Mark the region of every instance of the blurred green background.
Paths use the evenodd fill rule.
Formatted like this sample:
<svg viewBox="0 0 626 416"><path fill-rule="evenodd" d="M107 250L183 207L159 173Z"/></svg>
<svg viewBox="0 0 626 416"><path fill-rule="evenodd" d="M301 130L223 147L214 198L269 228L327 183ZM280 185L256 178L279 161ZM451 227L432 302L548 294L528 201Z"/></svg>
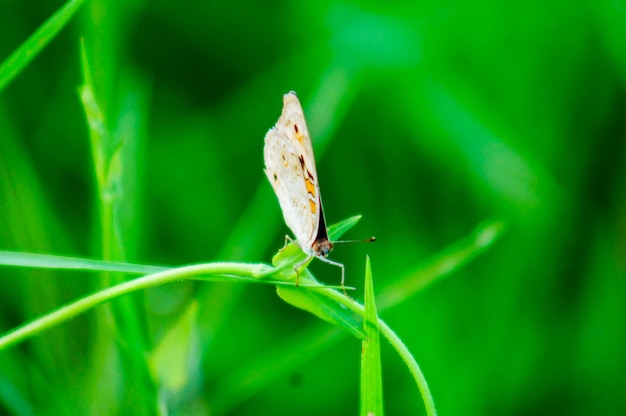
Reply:
<svg viewBox="0 0 626 416"><path fill-rule="evenodd" d="M377 243L337 247L330 257L346 264L347 284L357 287L354 297L361 300L365 253L370 255L377 291L406 275L488 219L503 219L509 226L503 239L467 266L382 315L420 362L441 415L616 414L626 411L626 46L626 5L623 1L417 2L283 2L88 1L48 47L0 93L0 249L167 265L227 260L268 263L288 232L263 170L263 136L280 115L282 94L295 89L303 105L314 144L327 221L331 224L358 213L364 217L346 238L378 237ZM0 412L10 414L156 414L262 414L341 415L358 413L360 342L353 338L323 339L329 325L280 301L272 287L182 282L156 288L89 313L0 354ZM0 268L0 328L2 333L112 282L94 273ZM82 83L79 39L83 38L112 151L124 148L112 225L103 224L86 119L78 91ZM62 1L3 1L0 5L0 58L2 62L62 5ZM423 405L411 377L396 353L383 343L385 408L389 415L424 414ZM310 268L323 283L338 284L338 269L315 261Z"/></svg>

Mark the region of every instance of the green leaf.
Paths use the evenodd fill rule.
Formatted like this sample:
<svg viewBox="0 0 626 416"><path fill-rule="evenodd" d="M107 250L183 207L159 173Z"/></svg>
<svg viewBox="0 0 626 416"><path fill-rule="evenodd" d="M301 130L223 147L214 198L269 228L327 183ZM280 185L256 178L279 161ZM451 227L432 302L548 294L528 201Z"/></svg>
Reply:
<svg viewBox="0 0 626 416"><path fill-rule="evenodd" d="M355 226L362 217L361 215L356 215L346 219L338 223L332 225L327 229L328 233L328 236L331 241L335 241L342 237L344 233L351 229L351 228Z"/></svg>
<svg viewBox="0 0 626 416"><path fill-rule="evenodd" d="M362 325L367 338L362 340L361 376L360 386L361 388L360 403L360 412L361 416L383 416L383 402L382 379L378 318L375 301L373 283L370 264L370 258L366 257L364 310L365 318Z"/></svg>
<svg viewBox="0 0 626 416"><path fill-rule="evenodd" d="M307 269L298 270L299 287L281 286L277 288L277 295L286 302L298 308L309 312L328 322L341 326L350 333L360 339L364 338L365 334L362 329L361 318L341 305L336 298L339 294L331 289L310 289L307 286L320 284ZM296 273L292 266L302 263L306 257L296 242L292 242L278 252L271 261L280 271L281 277L287 281L295 281ZM337 239L356 224L362 216L354 216L328 228L329 237L333 240ZM321 294L320 290L327 291Z"/></svg>
<svg viewBox="0 0 626 416"><path fill-rule="evenodd" d="M277 293L281 299L293 306L311 313L324 320L330 323L338 325L346 330L354 336L360 339L365 338L365 333L362 328L362 320L359 315L345 308L333 298L329 296L329 292L333 292L338 296L344 296L332 289L322 289L302 287L284 286L277 287ZM310 275L306 269L301 275ZM312 275L305 280L314 280ZM326 291L327 293L320 293L320 291Z"/></svg>
<svg viewBox="0 0 626 416"><path fill-rule="evenodd" d="M0 65L0 91L29 64L58 33L67 23L77 10L82 4L84 0L71 0L62 7L42 25Z"/></svg>

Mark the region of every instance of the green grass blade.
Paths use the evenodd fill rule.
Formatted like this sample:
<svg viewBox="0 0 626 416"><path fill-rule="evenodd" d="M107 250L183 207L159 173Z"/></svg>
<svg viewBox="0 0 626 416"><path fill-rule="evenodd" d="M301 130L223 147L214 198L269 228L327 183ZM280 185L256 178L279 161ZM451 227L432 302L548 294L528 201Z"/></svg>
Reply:
<svg viewBox="0 0 626 416"><path fill-rule="evenodd" d="M366 334L367 338L362 341L361 375L360 388L361 392L360 397L360 416L383 416L383 401L382 378L378 317L376 309L372 276L369 256L366 257L364 310L365 318L363 322L363 328Z"/></svg>
<svg viewBox="0 0 626 416"><path fill-rule="evenodd" d="M402 304L409 298L436 281L453 273L491 247L501 237L507 226L501 221L487 221L477 227L471 234L448 247L387 287L382 289L381 294L378 299L378 305L381 310Z"/></svg>
<svg viewBox="0 0 626 416"><path fill-rule="evenodd" d="M7 84L21 72L58 33L68 22L82 4L84 0L71 0L62 7L42 25L0 65L0 92L4 89Z"/></svg>
<svg viewBox="0 0 626 416"><path fill-rule="evenodd" d="M97 193L99 244L104 260L123 261L132 250L132 228L123 220L133 216L132 208L137 199L133 185L136 177L135 164L128 162L139 158L137 145L144 119L141 103L140 92L134 89L139 85L127 79L117 66L112 66L98 77L100 55L92 53L99 42L89 35L86 41L81 42L81 65L83 82L79 89L80 97L86 115ZM139 396L155 407L158 400L156 386L137 381L151 378L146 352L152 348L149 332L146 327L144 298L140 296L126 296L102 309L104 313L96 315L102 323L110 321L109 313L113 318L114 337L109 334L107 325L98 325L102 341L98 343L101 348L94 350L93 362L100 364L105 358L108 350L107 341L117 348L116 354L129 362L127 377L123 380L124 400L134 400ZM95 282L98 289L113 286L129 280L124 274L113 274L104 272ZM91 386L94 394L100 389L110 390L118 383L113 376L101 377L101 385ZM99 373L106 373L107 369L103 366L93 365L94 379L100 378ZM111 398L101 394L97 407L103 406ZM102 41L112 34L102 32ZM106 83L113 78L119 81L114 84ZM132 122L127 122L126 117L133 118Z"/></svg>
<svg viewBox="0 0 626 416"><path fill-rule="evenodd" d="M361 318L356 315L352 312L338 306L337 302L324 293L320 293L320 291L328 291L338 295L338 292L331 289L308 290L304 290L300 287L286 286L278 286L277 291L280 298L293 306L311 313L323 320L333 324L338 325L359 339L364 339L366 335L362 328ZM302 275L309 272L305 270Z"/></svg>
<svg viewBox="0 0 626 416"><path fill-rule="evenodd" d="M449 275L463 266L492 246L502 234L505 229L504 223L500 221L489 221L484 224L479 225L470 235L445 249L426 263L419 266L416 270L411 272L383 291L377 302L380 310L386 310L407 301L408 298L439 279ZM424 404L429 415L436 415L434 403L425 378L414 358L399 338L383 321L379 319L380 331L390 342L407 365L421 393ZM334 291L319 292L330 298L324 302L334 302L334 307L340 309L345 315L347 309L363 317L365 314L363 306ZM329 340L335 340L329 336Z"/></svg>
<svg viewBox="0 0 626 416"><path fill-rule="evenodd" d="M328 236L331 241L335 241L342 237L344 233L348 231L358 223L362 217L361 215L355 215L328 227Z"/></svg>
<svg viewBox="0 0 626 416"><path fill-rule="evenodd" d="M64 321L101 303L132 291L182 278L180 274L160 280L151 275L127 283L110 289L112 291L99 292L65 307L0 338L0 349L12 345ZM411 285L416 290L420 290L440 277L445 276L468 261L491 245L500 234L503 228L500 222L492 222L478 228L472 235L448 248L419 270L426 270L417 274L421 283ZM359 326L360 316L365 316L365 311L362 306L338 292L324 288L305 289L309 274L305 269L302 285L298 288L292 288L296 294L315 293L305 301L305 307L297 305L298 301L292 299L290 303L307 310L306 306L322 302L323 306L316 306L324 313L313 313L346 329L355 336L363 338L365 333ZM286 271L290 271L293 260L288 258L301 251L296 248L288 247L276 256L282 266L279 270L263 265L253 265L226 263L220 263L223 268L220 274L208 269L202 274L199 269L183 278L218 281L252 281L280 285L294 284L288 282L284 275ZM58 269L105 270L113 272L144 273L155 270L155 266L146 266L44 255L0 251L0 264L13 266L54 268ZM437 413L427 383L414 358L394 332L381 320L379 320L380 331L391 343L406 363L420 390L429 416ZM335 342L342 337L324 335L320 337L318 347L311 351L311 356L324 349L323 344ZM248 386L250 396L259 386L255 385ZM407 300L394 297L387 297L398 302ZM345 224L354 224L356 219L348 219ZM273 367L269 379L278 371ZM180 268L165 272L174 272L188 269ZM272 275L280 280L268 280ZM395 305L388 304L382 310ZM203 266L218 267L219 264ZM240 276L235 278L227 276Z"/></svg>
<svg viewBox="0 0 626 416"><path fill-rule="evenodd" d="M389 326L384 321L379 320L380 331L396 350L407 366L417 385L422 396L422 400L426 409L427 415L434 416L437 414L431 392L428 387L428 384L417 362L406 346Z"/></svg>
<svg viewBox="0 0 626 416"><path fill-rule="evenodd" d="M0 265L19 267L73 270L101 272L113 272L137 274L149 274L171 269L171 267L166 267L134 264L121 262L115 262L60 256L53 255L29 253L6 251L0 251Z"/></svg>
<svg viewBox="0 0 626 416"><path fill-rule="evenodd" d="M239 283L244 282L276 285L293 286L293 282L285 281L279 270L265 264L222 262L185 266L176 268L94 260L59 256L4 251L0 251L0 265L19 267L54 269L142 274L148 275L100 291L76 301L8 333L0 337L0 350L20 342L43 331L60 324L96 306L116 298L151 287L184 279L189 279L205 281ZM331 288L313 283L301 285L299 292L307 292L314 289L329 290ZM280 280L272 279L273 276Z"/></svg>
<svg viewBox="0 0 626 416"><path fill-rule="evenodd" d="M97 292L65 306L4 335L0 337L0 350L23 341L28 338L70 319L96 306L116 298L151 287L184 279L196 279L221 281L225 279L232 281L240 281L272 283L276 282L264 281L258 278L273 272L272 267L262 264L222 263L209 263L182 267L153 274L129 281Z"/></svg>
<svg viewBox="0 0 626 416"><path fill-rule="evenodd" d="M428 416L436 416L436 412L433 400L425 378L418 365L417 362L405 345L395 333L382 319L378 318L378 325L381 333L391 344L406 364L416 383L420 391ZM359 315L364 319L366 315L364 306L349 298L337 292L333 291L321 292L330 299L335 301L341 308L349 310Z"/></svg>
<svg viewBox="0 0 626 416"><path fill-rule="evenodd" d="M443 250L427 262L419 266L416 270L412 271L382 292L378 302L380 311L387 310L404 302L411 296L438 280L451 274L491 247L503 233L506 227L502 221L489 221L478 226L471 234ZM436 415L435 405L426 380L414 358L400 339L383 321L379 320L380 331L390 342L407 365L421 393L422 400L429 415ZM364 310L362 306L334 291L327 291L323 295L332 296L336 303L335 307L351 310L358 314L364 315ZM333 343L342 338L324 333L323 338L326 342ZM274 367L271 371L278 371ZM318 351L322 351L321 347Z"/></svg>

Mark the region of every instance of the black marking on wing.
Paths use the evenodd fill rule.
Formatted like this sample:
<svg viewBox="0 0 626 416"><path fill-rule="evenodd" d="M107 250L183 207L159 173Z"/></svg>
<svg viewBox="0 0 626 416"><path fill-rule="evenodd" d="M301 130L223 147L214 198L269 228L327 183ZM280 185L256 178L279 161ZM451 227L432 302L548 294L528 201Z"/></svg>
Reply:
<svg viewBox="0 0 626 416"><path fill-rule="evenodd" d="M328 237L327 230L325 222L324 213L323 207L321 203L321 199L318 198L318 202L319 206L320 214L318 226L317 235L313 243L324 240L329 240Z"/></svg>

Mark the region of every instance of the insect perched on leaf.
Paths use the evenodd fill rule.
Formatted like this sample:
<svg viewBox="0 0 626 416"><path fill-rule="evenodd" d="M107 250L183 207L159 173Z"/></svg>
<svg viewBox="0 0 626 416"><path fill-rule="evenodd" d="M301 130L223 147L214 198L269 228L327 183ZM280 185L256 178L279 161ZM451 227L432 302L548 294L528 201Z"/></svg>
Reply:
<svg viewBox="0 0 626 416"><path fill-rule="evenodd" d="M311 140L300 103L294 91L283 95L283 106L282 113L274 127L269 130L265 137L264 155L265 165L265 172L278 198L286 223L295 236L296 242L307 256L305 260L294 266L297 286L299 268L314 257L342 269L341 285L344 286L345 274L345 266L327 258L333 247L333 242L329 241L323 210ZM374 237L365 241L375 241Z"/></svg>

